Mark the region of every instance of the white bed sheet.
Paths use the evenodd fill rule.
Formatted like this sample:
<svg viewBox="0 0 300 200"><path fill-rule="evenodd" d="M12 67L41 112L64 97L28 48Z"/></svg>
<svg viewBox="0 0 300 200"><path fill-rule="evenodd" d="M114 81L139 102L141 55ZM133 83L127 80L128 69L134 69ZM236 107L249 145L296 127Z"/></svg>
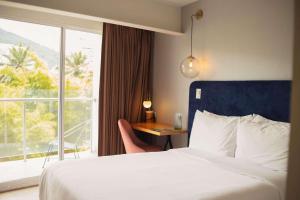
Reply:
<svg viewBox="0 0 300 200"><path fill-rule="evenodd" d="M165 152L130 154L78 160L71 160L59 162L52 165L45 169L41 177L40 186L40 200L115 200L119 199L130 200L152 199L175 200L284 200L285 183L286 173L273 171L242 160L231 158L214 156L207 153L188 148L170 150Z"/></svg>

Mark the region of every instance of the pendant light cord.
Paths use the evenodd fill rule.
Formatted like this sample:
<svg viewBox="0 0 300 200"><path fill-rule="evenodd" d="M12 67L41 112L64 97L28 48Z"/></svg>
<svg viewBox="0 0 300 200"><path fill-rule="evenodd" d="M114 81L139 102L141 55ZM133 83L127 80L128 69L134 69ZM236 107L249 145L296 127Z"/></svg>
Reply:
<svg viewBox="0 0 300 200"><path fill-rule="evenodd" d="M194 15L192 15L191 18L191 42L190 40L191 44L191 56L193 56L193 45L192 47L193 43L193 26L194 18L193 20Z"/></svg>

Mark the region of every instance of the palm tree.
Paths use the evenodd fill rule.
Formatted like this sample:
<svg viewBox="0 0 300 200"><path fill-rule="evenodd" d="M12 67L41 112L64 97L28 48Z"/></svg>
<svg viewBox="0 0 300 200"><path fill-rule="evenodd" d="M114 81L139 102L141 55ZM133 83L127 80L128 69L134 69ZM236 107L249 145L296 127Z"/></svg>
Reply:
<svg viewBox="0 0 300 200"><path fill-rule="evenodd" d="M84 67L88 64L86 62L87 58L86 55L85 55L80 51L78 52L72 53L70 56L66 57L66 64L67 68L66 72L67 74L71 74L75 77L81 77L81 76L84 72L85 71L83 67Z"/></svg>
<svg viewBox="0 0 300 200"><path fill-rule="evenodd" d="M9 54L7 55L3 55L7 60L6 65L18 68L26 67L31 65L31 61L32 61L30 57L29 51L29 47L25 47L21 44L17 45L19 46L15 46L9 49Z"/></svg>

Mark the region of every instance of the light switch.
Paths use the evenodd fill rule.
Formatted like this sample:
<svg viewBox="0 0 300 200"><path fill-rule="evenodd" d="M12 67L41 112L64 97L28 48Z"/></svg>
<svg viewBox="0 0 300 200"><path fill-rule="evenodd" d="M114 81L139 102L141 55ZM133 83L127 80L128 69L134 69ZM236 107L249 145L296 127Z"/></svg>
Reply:
<svg viewBox="0 0 300 200"><path fill-rule="evenodd" d="M201 99L201 90L202 89L198 88L196 90L196 99Z"/></svg>

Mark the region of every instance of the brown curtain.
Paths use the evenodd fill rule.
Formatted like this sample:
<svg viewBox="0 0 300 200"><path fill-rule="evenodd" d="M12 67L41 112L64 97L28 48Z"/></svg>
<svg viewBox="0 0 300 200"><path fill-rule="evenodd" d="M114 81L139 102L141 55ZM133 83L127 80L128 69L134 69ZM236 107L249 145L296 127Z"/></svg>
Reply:
<svg viewBox="0 0 300 200"><path fill-rule="evenodd" d="M142 104L143 100L150 97L151 93L151 65L154 33L149 31L104 23L103 30L102 49L99 100L99 135L98 152L99 156L119 154L125 153L121 136L119 132L117 123L118 119L123 118L131 122L141 121L143 117L143 109Z"/></svg>

